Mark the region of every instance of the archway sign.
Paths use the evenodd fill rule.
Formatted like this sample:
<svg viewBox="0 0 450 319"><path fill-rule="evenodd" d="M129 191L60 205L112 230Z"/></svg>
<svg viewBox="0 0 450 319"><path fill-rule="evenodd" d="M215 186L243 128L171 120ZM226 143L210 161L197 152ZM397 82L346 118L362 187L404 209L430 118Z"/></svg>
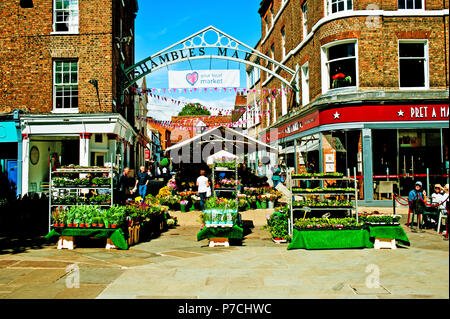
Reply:
<svg viewBox="0 0 450 319"><path fill-rule="evenodd" d="M263 54L251 47L241 42L212 26L210 26L143 60L125 69L122 64L123 77L121 81L122 93L126 90L140 79L149 74L173 64L188 61L202 59L219 59L237 62L250 65L272 75L280 80L288 87L292 88L297 95L297 103L299 103L299 68L297 64L295 71ZM278 73L279 70L284 70L292 78L286 79ZM274 71L269 67L272 63L274 67Z"/></svg>

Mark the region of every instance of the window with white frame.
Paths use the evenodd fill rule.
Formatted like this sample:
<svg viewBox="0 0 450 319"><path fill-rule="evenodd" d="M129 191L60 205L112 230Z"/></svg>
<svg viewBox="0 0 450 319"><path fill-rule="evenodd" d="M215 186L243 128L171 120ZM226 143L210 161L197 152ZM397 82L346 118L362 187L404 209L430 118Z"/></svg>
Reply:
<svg viewBox="0 0 450 319"><path fill-rule="evenodd" d="M272 60L275 60L275 44L272 44L271 49L271 56ZM272 71L274 71L275 67L273 62L272 65Z"/></svg>
<svg viewBox="0 0 450 319"><path fill-rule="evenodd" d="M338 12L352 10L353 8L353 0L326 0L327 2L328 14L330 14Z"/></svg>
<svg viewBox="0 0 450 319"><path fill-rule="evenodd" d="M423 9L423 0L398 0L398 8L399 10L406 9Z"/></svg>
<svg viewBox="0 0 450 319"><path fill-rule="evenodd" d="M339 43L326 46L322 48L322 56L324 60L324 82L323 83L325 90L346 87L353 87L357 86L357 64L356 41Z"/></svg>
<svg viewBox="0 0 450 319"><path fill-rule="evenodd" d="M283 116L288 113L288 105L287 100L286 87L283 83L282 85L281 96L282 116Z"/></svg>
<svg viewBox="0 0 450 319"><path fill-rule="evenodd" d="M302 65L301 69L302 85L302 104L303 106L308 104L309 102L309 89L310 91L309 84L309 64L307 61L306 63Z"/></svg>
<svg viewBox="0 0 450 319"><path fill-rule="evenodd" d="M54 75L53 92L54 110L78 110L78 62L75 60L58 60L54 62Z"/></svg>
<svg viewBox="0 0 450 319"><path fill-rule="evenodd" d="M399 82L401 88L415 88L428 87L428 58L427 41L399 41Z"/></svg>
<svg viewBox="0 0 450 319"><path fill-rule="evenodd" d="M285 28L284 26L281 30L282 42L282 59L284 59L286 55L286 41L285 32Z"/></svg>
<svg viewBox="0 0 450 319"><path fill-rule="evenodd" d="M303 39L305 39L308 33L307 22L307 2L305 2L302 6L302 16L303 34Z"/></svg>
<svg viewBox="0 0 450 319"><path fill-rule="evenodd" d="M56 32L78 33L79 21L79 13L78 0L54 0L53 15L53 31Z"/></svg>

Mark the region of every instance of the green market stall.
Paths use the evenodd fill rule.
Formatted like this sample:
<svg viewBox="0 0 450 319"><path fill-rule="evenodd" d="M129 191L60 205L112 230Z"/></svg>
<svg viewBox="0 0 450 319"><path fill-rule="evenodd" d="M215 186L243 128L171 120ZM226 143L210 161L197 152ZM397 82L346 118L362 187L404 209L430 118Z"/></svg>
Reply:
<svg viewBox="0 0 450 319"><path fill-rule="evenodd" d="M410 246L409 240L405 232L398 222L400 218L399 216L362 216L358 222L353 218L327 219L329 218L313 218L297 220L293 228L293 234L292 239L287 249L345 249L368 248L390 248L395 249L397 241L403 245Z"/></svg>
<svg viewBox="0 0 450 319"><path fill-rule="evenodd" d="M338 249L361 248L374 248L373 243L370 239L368 231L366 229L352 230L309 230L303 231L294 227L293 236L292 240L287 249L289 250L294 249Z"/></svg>
<svg viewBox="0 0 450 319"><path fill-rule="evenodd" d="M73 237L81 237L104 238L109 239L107 245L114 246L120 249L124 250L128 249L127 241L124 233L122 229L87 229L65 228L54 228L44 237L49 240L54 237L60 237L60 241L58 243L58 248L67 248L63 246L68 242L73 242Z"/></svg>
<svg viewBox="0 0 450 319"><path fill-rule="evenodd" d="M207 202L207 207L217 207L204 210L201 216L203 223L201 230L197 233L197 240L200 241L205 239L209 239L209 247L222 246L229 247L229 239L241 240L243 237L243 230L241 221L241 217L237 210L237 206L236 201L212 197Z"/></svg>

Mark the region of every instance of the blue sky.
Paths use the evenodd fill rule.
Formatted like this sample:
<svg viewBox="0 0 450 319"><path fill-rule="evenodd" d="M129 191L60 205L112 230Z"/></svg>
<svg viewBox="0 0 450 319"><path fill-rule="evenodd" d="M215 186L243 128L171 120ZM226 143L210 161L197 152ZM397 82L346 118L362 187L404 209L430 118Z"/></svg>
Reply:
<svg viewBox="0 0 450 319"><path fill-rule="evenodd" d="M172 1L138 0L139 9L135 23L136 63L211 25L246 44L252 47L257 43L261 35L261 24L258 12L260 0L227 0L223 1L213 0ZM180 100L204 103L208 106L229 108L233 106L235 93L207 93L199 95L174 93L162 95ZM161 120L169 120L171 115L176 115L178 110L172 105L164 105L160 102L151 102L149 115ZM168 88L168 82L167 69L161 69L146 77L148 88ZM211 69L241 69L241 87L246 87L245 65L232 62L228 64L224 61L217 60L212 62ZM209 61L196 60L192 62L192 68L197 69L210 69ZM169 66L169 70L190 70L191 66L187 63Z"/></svg>

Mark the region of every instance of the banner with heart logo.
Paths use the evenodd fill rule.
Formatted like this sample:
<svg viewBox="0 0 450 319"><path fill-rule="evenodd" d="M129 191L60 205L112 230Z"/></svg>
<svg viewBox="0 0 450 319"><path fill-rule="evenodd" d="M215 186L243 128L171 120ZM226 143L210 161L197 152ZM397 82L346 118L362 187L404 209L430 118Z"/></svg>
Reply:
<svg viewBox="0 0 450 319"><path fill-rule="evenodd" d="M169 89L183 89L214 88L217 92L217 88L236 88L240 87L240 70L194 70L189 71L168 71L169 81Z"/></svg>

